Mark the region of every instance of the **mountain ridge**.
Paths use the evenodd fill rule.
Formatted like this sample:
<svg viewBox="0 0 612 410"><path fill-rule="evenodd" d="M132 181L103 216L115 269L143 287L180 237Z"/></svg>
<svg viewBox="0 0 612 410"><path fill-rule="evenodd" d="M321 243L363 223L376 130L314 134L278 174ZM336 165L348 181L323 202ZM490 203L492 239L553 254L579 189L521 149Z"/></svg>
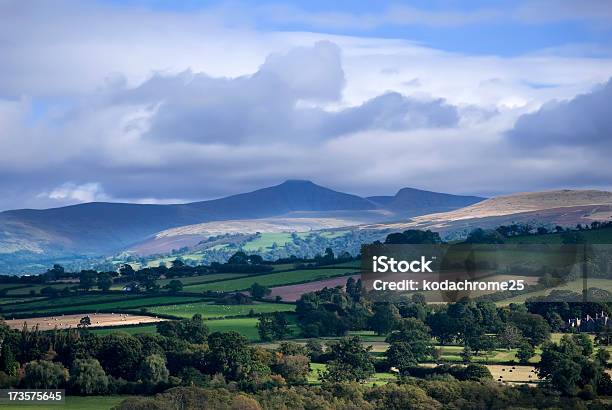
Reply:
<svg viewBox="0 0 612 410"><path fill-rule="evenodd" d="M371 221L386 219L385 213L377 212L382 207L370 199L330 189L306 180L287 180L280 184L217 199L180 204L163 205L104 202L93 202L46 209L31 209L11 210L0 212L0 253L9 253L19 249L34 250L42 253L49 249L59 252L80 252L84 254L101 254L119 251L163 230L189 225L220 221L257 219L302 214L320 218L327 216L336 217L338 213L360 215L360 221L364 219ZM429 212L427 205L420 205L406 213L395 203L395 213L400 217ZM422 196L433 195L440 198L446 198L449 203L456 201L456 196L417 190ZM415 196L414 201L423 201Z"/></svg>

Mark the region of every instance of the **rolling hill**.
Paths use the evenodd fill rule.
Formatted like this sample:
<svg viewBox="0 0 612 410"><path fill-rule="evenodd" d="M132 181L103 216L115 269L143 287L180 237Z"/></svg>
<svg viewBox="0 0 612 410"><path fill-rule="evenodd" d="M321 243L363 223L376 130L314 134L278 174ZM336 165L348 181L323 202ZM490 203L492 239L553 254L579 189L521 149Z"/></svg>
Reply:
<svg viewBox="0 0 612 410"><path fill-rule="evenodd" d="M168 205L156 205L95 202L43 210L25 209L0 212L0 258L9 254L13 261L18 254L25 253L30 261L40 255L41 260L62 255L83 255L100 256L115 253L154 237L160 232L170 229L190 226L182 231L196 230L195 225L226 221L256 221L253 225L265 224L266 232L292 231L295 227L304 226L306 230L329 228L372 222L399 220L405 217L458 208L482 200L476 197L465 197L403 188L395 196L366 198L332 190L304 180L288 180L278 185L214 200ZM220 230L215 225L214 232ZM205 226L207 232L211 226Z"/></svg>
<svg viewBox="0 0 612 410"><path fill-rule="evenodd" d="M460 232L464 233L476 227L487 228L493 228L503 224L520 223L529 223L536 226L543 225L557 225L574 227L577 223L588 224L596 220L601 221L609 221L612 217L612 192L592 190L556 190L552 191L521 193L494 197L466 207L447 212L424 215L414 217L408 222L400 224L387 224L379 226L394 229L413 228L430 229L450 234Z"/></svg>

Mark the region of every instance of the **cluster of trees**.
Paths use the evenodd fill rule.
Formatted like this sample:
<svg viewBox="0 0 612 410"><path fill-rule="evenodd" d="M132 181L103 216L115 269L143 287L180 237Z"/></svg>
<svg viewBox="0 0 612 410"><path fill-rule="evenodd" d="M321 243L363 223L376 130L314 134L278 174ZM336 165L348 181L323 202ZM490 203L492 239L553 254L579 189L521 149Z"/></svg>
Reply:
<svg viewBox="0 0 612 410"><path fill-rule="evenodd" d="M442 353L434 346L453 343L463 346L461 355L466 363L470 363L474 355L485 354L495 349L517 349L517 357L521 363L527 363L535 356L536 348L550 339L553 316L557 315L561 318L578 313L608 311L609 307L607 303L528 303L524 305L512 304L506 307L499 307L489 301L472 301L465 299L444 305L428 305L421 294L414 294L410 299L397 302L372 302L352 279L345 291L340 288L327 289L303 295L297 304L298 320L304 334L320 336L343 336L350 330L372 330L381 335L385 335L389 346L385 361L377 365L387 370L391 368L406 376L418 371L417 364L427 361L438 361ZM563 367L553 371L542 365L541 375L546 379L550 378L552 386L565 394L577 394L587 389L594 394L607 394L609 376L604 373L606 359L592 359L582 350L584 361L572 367L590 375L576 381L573 389L563 388L555 379L563 374ZM331 363L331 378L339 381L340 373L350 375L347 365ZM367 366L359 366L358 373L367 377L372 368ZM354 350L350 362L356 364L361 362L354 354L359 350ZM577 361L578 355L567 357L567 363ZM546 344L545 351L554 351L554 344ZM580 341L591 343L588 338L580 335ZM572 353L571 349L565 348L561 354ZM351 376L351 380L362 380ZM610 338L602 336L602 341Z"/></svg>
<svg viewBox="0 0 612 410"><path fill-rule="evenodd" d="M136 394L156 392L180 385L210 386L215 385L231 386L246 391L253 391L287 385L301 385L306 383L310 360L306 349L298 345L285 343L276 350L268 350L251 346L247 339L236 331L210 333L201 316L196 315L190 319L160 322L157 326L157 333L132 335L124 333L115 333L99 336L85 329L44 332L33 329L11 330L4 323L0 323L0 388L19 388L43 389L66 388L69 393L82 395L124 393Z"/></svg>
<svg viewBox="0 0 612 410"><path fill-rule="evenodd" d="M317 386L285 386L254 392L238 392L230 386L216 386L207 388L193 387L177 387L150 398L135 397L126 400L118 406L118 410L157 410L176 408L245 409L253 410L270 409L293 409L297 410L316 409L342 410L347 409L379 410L386 409L413 409L417 410L530 408L553 409L583 409L587 408L581 399L569 397L561 397L538 388L502 386L492 381L468 379L461 381L452 377L443 377L439 376L425 379L405 378L397 383L369 387L355 382L339 382ZM607 408L605 402L596 400L589 402L589 409L600 409Z"/></svg>
<svg viewBox="0 0 612 410"><path fill-rule="evenodd" d="M365 298L361 280L356 281L350 277L347 282L346 291L340 287L332 288L325 288L319 291L305 294L297 301L296 310L299 321L299 325L304 336L308 337L339 336L345 335L349 329L360 329L367 328L367 322L371 314L371 302Z"/></svg>

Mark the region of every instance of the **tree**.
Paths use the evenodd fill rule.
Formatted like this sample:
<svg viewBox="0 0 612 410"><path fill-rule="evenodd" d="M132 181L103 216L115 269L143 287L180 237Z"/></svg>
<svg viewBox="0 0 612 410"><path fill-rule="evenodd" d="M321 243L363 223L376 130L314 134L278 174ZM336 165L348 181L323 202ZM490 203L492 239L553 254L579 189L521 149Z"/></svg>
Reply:
<svg viewBox="0 0 612 410"><path fill-rule="evenodd" d="M427 323L431 329L432 335L439 340L441 345L444 345L454 340L457 335L457 325L454 319L444 311L434 313L427 318Z"/></svg>
<svg viewBox="0 0 612 410"><path fill-rule="evenodd" d="M289 384L300 385L307 383L307 378L310 373L309 358L303 355L288 355L281 353L276 353L272 370L277 374L281 375Z"/></svg>
<svg viewBox="0 0 612 410"><path fill-rule="evenodd" d="M256 265L260 265L264 263L262 256L255 254L253 254L248 256L248 262L251 264Z"/></svg>
<svg viewBox="0 0 612 410"><path fill-rule="evenodd" d="M129 380L135 380L140 362L142 358L141 354L142 346L139 340L132 335L120 333L115 333L103 337L97 357L105 371L109 374L115 377L120 377Z"/></svg>
<svg viewBox="0 0 612 410"><path fill-rule="evenodd" d="M546 321L541 315L518 311L512 311L509 317L509 321L520 330L524 337L530 341L533 346L539 345L550 337L550 327Z"/></svg>
<svg viewBox="0 0 612 410"><path fill-rule="evenodd" d="M241 265L242 264L248 264L249 260L249 259L246 253L241 251L239 251L235 253L228 259L228 264L237 264Z"/></svg>
<svg viewBox="0 0 612 410"><path fill-rule="evenodd" d="M98 288L103 291L108 291L111 287L113 282L112 277L109 273L105 272L98 274L97 284Z"/></svg>
<svg viewBox="0 0 612 410"><path fill-rule="evenodd" d="M141 364L139 374L143 382L148 385L156 385L163 382L167 382L169 374L165 360L162 356L155 354L146 357Z"/></svg>
<svg viewBox="0 0 612 410"><path fill-rule="evenodd" d="M409 344L402 341L398 341L390 345L386 353L388 364L398 370L400 374L405 376L409 374L410 369L418 363Z"/></svg>
<svg viewBox="0 0 612 410"><path fill-rule="evenodd" d="M273 341L273 320L271 314L261 314L258 320L257 327L259 336L261 341Z"/></svg>
<svg viewBox="0 0 612 410"><path fill-rule="evenodd" d="M390 345L387 354L387 358L390 365L397 368L401 374L407 375L410 368L432 356L433 352L433 346L429 328L424 323L417 319L413 318L402 319L398 327L398 330L390 334L386 340Z"/></svg>
<svg viewBox="0 0 612 410"><path fill-rule="evenodd" d="M535 355L535 349L528 341L524 340L519 343L517 352L516 356L521 364L527 364L530 359Z"/></svg>
<svg viewBox="0 0 612 410"><path fill-rule="evenodd" d="M89 316L85 316L81 318L78 325L77 326L78 328L87 329L90 325L91 327L91 320Z"/></svg>
<svg viewBox="0 0 612 410"><path fill-rule="evenodd" d="M479 244L503 244L505 241L505 237L495 230L485 230L481 228L477 228L468 234L468 236L465 241L466 243Z"/></svg>
<svg viewBox="0 0 612 410"><path fill-rule="evenodd" d="M179 292L183 290L183 283L179 280L173 279L165 286L171 293L175 293Z"/></svg>
<svg viewBox="0 0 612 410"><path fill-rule="evenodd" d="M289 323L286 318L286 315L282 312L273 312L272 315L273 320L273 324L272 331L275 339L280 340L284 339L291 334L291 330L289 328Z"/></svg>
<svg viewBox="0 0 612 410"><path fill-rule="evenodd" d="M324 353L323 345L319 340L315 339L309 339L306 344L307 354L311 361L315 362L319 361L319 360Z"/></svg>
<svg viewBox="0 0 612 410"><path fill-rule="evenodd" d="M390 234L386 237L385 244L439 244L443 242L437 232L433 232L429 230L424 231L418 230L407 230L401 233L394 233Z"/></svg>
<svg viewBox="0 0 612 410"><path fill-rule="evenodd" d="M599 382L603 377L605 365L599 356L592 360L586 353L592 353L592 345L589 339L575 335L571 336L565 335L558 344L548 343L543 346L540 362L536 365L540 376L544 379L553 387L565 395L573 396L582 390L591 395L598 388Z"/></svg>
<svg viewBox="0 0 612 410"><path fill-rule="evenodd" d="M201 344L206 342L209 332L209 330L200 314L196 314L190 319L183 319L179 321L167 321L159 322L156 327L159 334L171 338L177 338L195 344Z"/></svg>
<svg viewBox="0 0 612 410"><path fill-rule="evenodd" d="M79 279L79 287L82 289L87 291L91 289L96 283L97 278L97 274L95 271L89 270L85 270L80 272Z"/></svg>
<svg viewBox="0 0 612 410"><path fill-rule="evenodd" d="M499 345L509 350L513 348L518 346L522 339L522 333L517 327L512 324L506 324L503 329L498 335Z"/></svg>
<svg viewBox="0 0 612 410"><path fill-rule="evenodd" d="M466 344L460 354L461 357L464 363L468 363L471 362L473 356L473 352L471 347L470 346Z"/></svg>
<svg viewBox="0 0 612 410"><path fill-rule="evenodd" d="M262 314L259 319L257 326L259 335L262 341L279 340L285 339L291 332L286 316L281 312L274 312L267 314Z"/></svg>
<svg viewBox="0 0 612 410"><path fill-rule="evenodd" d="M399 312L393 303L382 302L380 303L375 303L373 307L374 313L370 320L371 328L380 336L389 333L397 324L400 318Z"/></svg>
<svg viewBox="0 0 612 410"><path fill-rule="evenodd" d="M135 274L135 272L132 266L131 265L126 263L126 264L121 265L119 269L119 272L121 276L134 276Z"/></svg>
<svg viewBox="0 0 612 410"><path fill-rule="evenodd" d="M485 380L490 380L493 378L489 370L486 366L479 364L470 364L466 366L463 372L463 379L466 380L480 381Z"/></svg>
<svg viewBox="0 0 612 410"><path fill-rule="evenodd" d="M270 294L272 291L268 288L264 286L257 283L253 283L249 289L250 293L253 298L260 299Z"/></svg>
<svg viewBox="0 0 612 410"><path fill-rule="evenodd" d="M364 381L374 373L374 365L369 353L372 346L366 347L362 346L360 337L345 337L330 345L330 355L331 359L327 365L327 370L321 374L322 380L326 382L349 381Z"/></svg>
<svg viewBox="0 0 612 410"><path fill-rule="evenodd" d="M248 340L242 335L234 331L224 332L225 333L218 332L212 333L208 338L209 352L207 356L209 365L207 370L212 374L221 373L229 380L238 380L250 371L253 365Z"/></svg>
<svg viewBox="0 0 612 410"><path fill-rule="evenodd" d="M79 394L87 395L98 394L103 394L107 393L108 389L109 380L98 360L91 358L84 359L76 359L74 362L70 372L70 387Z"/></svg>
<svg viewBox="0 0 612 410"><path fill-rule="evenodd" d="M68 371L59 363L55 363L44 360L39 361L33 361L26 364L24 370L24 374L22 382L25 388L36 389L56 389L64 386L68 378Z"/></svg>

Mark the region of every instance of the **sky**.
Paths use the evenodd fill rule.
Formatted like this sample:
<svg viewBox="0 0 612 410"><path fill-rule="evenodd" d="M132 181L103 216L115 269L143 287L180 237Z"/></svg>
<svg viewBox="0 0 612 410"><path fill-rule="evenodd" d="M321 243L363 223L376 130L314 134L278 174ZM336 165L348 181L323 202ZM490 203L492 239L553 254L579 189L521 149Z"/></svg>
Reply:
<svg viewBox="0 0 612 410"><path fill-rule="evenodd" d="M171 203L210 199L274 185L288 179L307 179L331 188L361 195L390 195L404 186L458 194L491 196L516 192L558 189L612 189L612 81L612 2L595 0L461 1L252 1L22 1L0 0L0 209L45 208L92 201Z"/></svg>

